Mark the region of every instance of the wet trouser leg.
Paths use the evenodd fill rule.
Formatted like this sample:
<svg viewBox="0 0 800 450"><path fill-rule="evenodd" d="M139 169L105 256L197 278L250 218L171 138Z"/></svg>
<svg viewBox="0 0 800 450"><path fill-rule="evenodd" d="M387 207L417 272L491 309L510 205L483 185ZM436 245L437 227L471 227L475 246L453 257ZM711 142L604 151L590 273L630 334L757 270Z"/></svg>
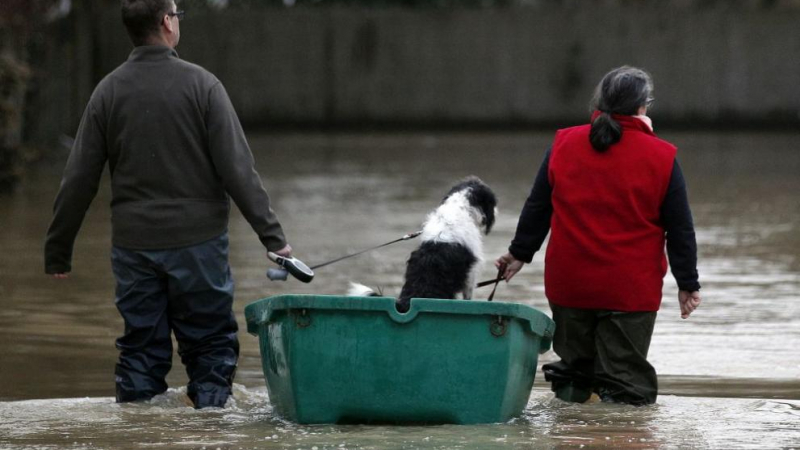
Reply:
<svg viewBox="0 0 800 450"><path fill-rule="evenodd" d="M566 401L583 402L589 398L593 390L593 375L595 360L595 350L594 346L596 323L595 311L586 310L561 308L551 304L553 319L556 324L553 346L554 352L563 359L559 362L543 365L543 370L546 380L551 382L553 390L558 398Z"/></svg>
<svg viewBox="0 0 800 450"><path fill-rule="evenodd" d="M545 378L553 383L553 389L560 398L575 401L584 401L593 390L604 400L640 405L654 403L657 396L657 377L654 369L646 359L654 326L656 312L619 312L566 308L551 304L556 330L553 346L555 351L561 358L560 362L543 366Z"/></svg>
<svg viewBox="0 0 800 450"><path fill-rule="evenodd" d="M125 322L125 334L116 341L121 355L116 371L117 379L117 400L122 402L149 398L166 390L165 377L171 366L172 349L169 331L174 331L179 345L179 352L189 377L187 393L197 407L223 406L230 394L238 358L239 346L236 334L238 329L232 309L233 283L228 262L228 240L225 234L219 237L191 247L159 251L132 251L115 247L112 251L112 264L117 282L117 306Z"/></svg>
<svg viewBox="0 0 800 450"><path fill-rule="evenodd" d="M124 321L124 334L115 342L120 354L115 370L116 392L116 402L124 402L148 399L167 390L165 378L171 367L172 347L168 317L168 301L165 278L153 260L144 254L115 247L112 250L112 269L117 282L115 303Z"/></svg>
<svg viewBox="0 0 800 450"><path fill-rule="evenodd" d="M170 325L178 342L178 352L189 376L187 393L197 408L208 407L223 407L230 394L239 354L237 334L238 327L232 309L234 284L228 263L228 238L224 235L201 246L191 247L169 259L167 267L170 303L169 308Z"/></svg>

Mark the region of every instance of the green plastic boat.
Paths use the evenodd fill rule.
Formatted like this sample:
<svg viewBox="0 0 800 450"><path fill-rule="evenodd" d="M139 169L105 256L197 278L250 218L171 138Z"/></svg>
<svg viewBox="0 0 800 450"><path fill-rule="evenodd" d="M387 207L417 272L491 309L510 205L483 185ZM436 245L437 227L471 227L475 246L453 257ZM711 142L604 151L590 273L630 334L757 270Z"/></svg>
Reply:
<svg viewBox="0 0 800 450"><path fill-rule="evenodd" d="M283 295L258 300L245 308L248 332L259 337L262 364L270 400L276 413L286 419L299 423L443 423L466 424L504 422L520 414L527 404L536 372L538 354L549 350L555 325L544 313L525 305L497 302L429 299L413 299L408 313L397 313L394 298L303 295Z"/></svg>

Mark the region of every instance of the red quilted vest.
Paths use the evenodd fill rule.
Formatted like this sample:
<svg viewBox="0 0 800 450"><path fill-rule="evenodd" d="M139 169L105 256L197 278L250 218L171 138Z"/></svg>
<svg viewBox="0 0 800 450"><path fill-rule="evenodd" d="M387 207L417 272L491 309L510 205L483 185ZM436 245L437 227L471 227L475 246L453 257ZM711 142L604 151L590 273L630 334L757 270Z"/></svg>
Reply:
<svg viewBox="0 0 800 450"><path fill-rule="evenodd" d="M658 138L645 123L631 116L613 115L623 128L622 139L602 153L592 147L589 140L590 124L559 130L554 141L549 162L549 181L552 188L553 211L550 237L545 258L545 289L548 300L559 306L624 311L658 311L661 302L663 279L667 270L664 230L660 222L660 208L669 183L676 153L675 146Z"/></svg>

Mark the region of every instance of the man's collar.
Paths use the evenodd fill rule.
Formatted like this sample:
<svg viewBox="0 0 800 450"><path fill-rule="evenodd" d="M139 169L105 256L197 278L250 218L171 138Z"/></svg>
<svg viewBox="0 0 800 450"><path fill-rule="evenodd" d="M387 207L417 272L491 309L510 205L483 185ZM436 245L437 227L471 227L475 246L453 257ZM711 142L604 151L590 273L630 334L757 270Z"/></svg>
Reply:
<svg viewBox="0 0 800 450"><path fill-rule="evenodd" d="M177 52L174 48L164 45L144 45L135 47L129 56L128 61L132 62L153 61L158 61L173 57L174 58L180 58Z"/></svg>

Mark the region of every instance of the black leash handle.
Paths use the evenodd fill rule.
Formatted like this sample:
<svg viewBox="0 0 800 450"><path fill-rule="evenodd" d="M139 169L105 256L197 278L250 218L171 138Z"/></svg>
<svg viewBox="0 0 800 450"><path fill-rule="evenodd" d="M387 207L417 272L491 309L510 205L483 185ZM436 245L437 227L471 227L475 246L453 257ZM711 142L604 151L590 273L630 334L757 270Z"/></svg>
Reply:
<svg viewBox="0 0 800 450"><path fill-rule="evenodd" d="M499 283L497 282L505 280L505 278L503 275L498 275L498 277L494 279L487 280L477 283L476 286L477 288L484 287L489 285Z"/></svg>
<svg viewBox="0 0 800 450"><path fill-rule="evenodd" d="M340 261L346 259L380 248L402 241L413 239L422 234L422 231L418 231L416 232L407 234L400 238L383 244L340 257L333 260L318 264L310 267L311 271Z"/></svg>
<svg viewBox="0 0 800 450"><path fill-rule="evenodd" d="M488 301L492 301L496 291L498 285L499 285L500 281L504 279L503 274L503 269L499 269L498 272L496 279L491 281L494 281L494 286L492 291L488 298ZM479 285L477 286L480 286L480 282Z"/></svg>

